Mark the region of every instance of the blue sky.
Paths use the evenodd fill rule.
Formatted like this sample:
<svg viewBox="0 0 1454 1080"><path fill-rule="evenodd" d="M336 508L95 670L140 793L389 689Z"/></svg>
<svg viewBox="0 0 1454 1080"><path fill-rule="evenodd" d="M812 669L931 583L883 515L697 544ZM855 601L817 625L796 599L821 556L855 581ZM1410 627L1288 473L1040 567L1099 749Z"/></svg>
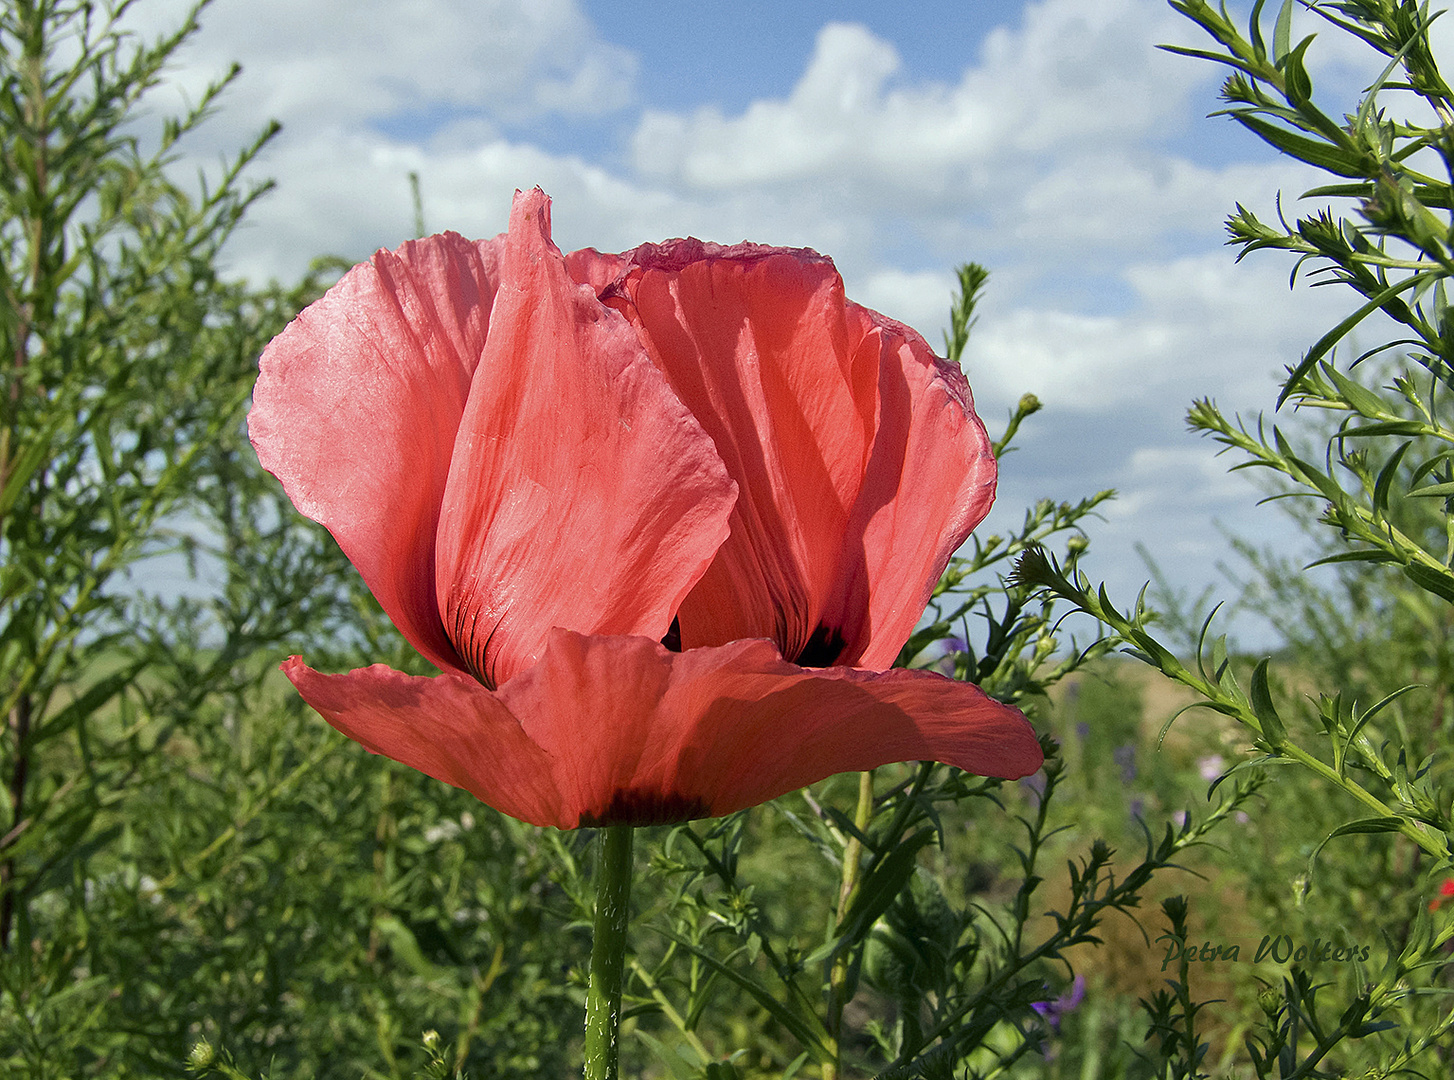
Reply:
<svg viewBox="0 0 1454 1080"><path fill-rule="evenodd" d="M636 53L640 59L638 86L642 102L659 107L688 108L711 104L728 111L741 111L758 98L787 96L812 55L817 34L827 22L855 22L893 44L917 79L955 81L990 30L1019 16L1020 2L925 2L897 7L874 1L789 3L755 0L726 4L685 5L669 0L587 0L581 5L605 39Z"/></svg>
<svg viewBox="0 0 1454 1080"><path fill-rule="evenodd" d="M1158 0L1053 0L887 5L872 2L702 5L632 0L216 0L155 102L159 112L239 60L245 73L182 164L209 168L273 117L286 126L256 170L278 182L230 247L234 271L257 278L295 276L318 253L362 259L411 235L409 171L422 175L427 226L483 237L503 230L513 189L540 184L553 198L557 242L612 251L677 235L813 247L836 258L851 296L940 340L956 264L972 258L991 268L991 283L965 364L982 414L993 432L1023 391L1046 402L1003 467L1000 505L989 527L1017 518L1033 498L1070 499L1112 486L1123 495L1093 530L1089 571L1129 602L1148 575L1135 547L1145 543L1173 579L1193 588L1214 580L1230 549L1222 528L1282 545L1293 538L1274 509L1253 509L1259 493L1182 426L1187 404L1204 395L1246 415L1271 407L1277 373L1346 311L1346 297L1287 290L1288 262L1271 253L1234 266L1221 223L1238 200L1271 215L1279 191L1288 205L1318 177L1277 157L1226 119L1207 120L1222 74L1210 64L1157 51L1158 42L1201 43L1200 32ZM1310 56L1334 114L1349 109L1369 63L1347 42L1325 32ZM133 24L147 32L171 25L181 0L139 0Z"/></svg>

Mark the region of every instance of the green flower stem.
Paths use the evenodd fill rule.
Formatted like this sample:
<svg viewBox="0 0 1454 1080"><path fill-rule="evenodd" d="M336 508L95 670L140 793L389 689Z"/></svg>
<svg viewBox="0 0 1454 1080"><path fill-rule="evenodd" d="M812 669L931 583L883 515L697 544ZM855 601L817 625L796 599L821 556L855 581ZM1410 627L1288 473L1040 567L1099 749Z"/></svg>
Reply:
<svg viewBox="0 0 1454 1080"><path fill-rule="evenodd" d="M584 1080L616 1080L618 1073L619 1045L618 1034L628 921L632 862L633 826L617 825L602 829L596 870L597 891L592 952L587 996L584 1065Z"/></svg>
<svg viewBox="0 0 1454 1080"><path fill-rule="evenodd" d="M850 967L850 959L846 951L834 961L830 974L829 1001L827 1023L834 1060L822 1067L822 1080L837 1080L841 1063L842 1014L847 1004ZM849 836L845 849L837 919L837 925L841 927L858 891L863 850L857 835ZM860 834L866 832L872 820L874 795L872 770L861 773L854 825Z"/></svg>

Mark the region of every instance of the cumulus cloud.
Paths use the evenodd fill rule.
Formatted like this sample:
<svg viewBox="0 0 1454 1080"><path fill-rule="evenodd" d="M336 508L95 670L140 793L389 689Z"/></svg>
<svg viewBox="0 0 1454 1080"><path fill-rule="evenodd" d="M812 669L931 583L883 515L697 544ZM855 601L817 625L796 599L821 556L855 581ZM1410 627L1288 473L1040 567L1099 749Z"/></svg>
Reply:
<svg viewBox="0 0 1454 1080"><path fill-rule="evenodd" d="M1343 314L1342 297L1307 287L1289 291L1286 267L1272 258L1236 264L1229 252L1213 251L1163 262L1134 263L1121 274L1135 300L1120 314L1080 314L1049 307L1023 307L987 311L967 350L969 365L978 378L982 393L1007 403L1030 391L1055 408L1080 412L1137 411L1158 407L1179 408L1198 396L1223 396L1239 407L1261 405L1271 396L1276 374Z"/></svg>
<svg viewBox="0 0 1454 1080"><path fill-rule="evenodd" d="M958 85L923 83L893 84L902 62L894 47L859 25L834 23L822 28L810 63L787 100L754 102L741 116L727 117L710 107L688 115L648 110L636 132L633 148L638 169L703 191L786 181L827 174L943 197L975 188L987 170L1018 158L1085 147L1110 149L1130 143L1182 108L1187 90L1202 78L1187 66L1146 47L1150 41L1185 35L1166 8L1133 0L1049 0L1026 6L1023 25L990 33L978 64L968 67Z"/></svg>
<svg viewBox="0 0 1454 1080"><path fill-rule="evenodd" d="M411 116L417 123L456 113L513 121L551 113L596 115L619 108L631 100L636 70L635 55L601 40L574 0L353 0L345 7L322 0L219 0L203 12L203 30L187 47L173 82L194 91L235 59L244 63L244 74L238 88L244 110L256 117L274 117L303 132ZM154 31L175 25L186 5L164 0L137 11L138 29Z"/></svg>

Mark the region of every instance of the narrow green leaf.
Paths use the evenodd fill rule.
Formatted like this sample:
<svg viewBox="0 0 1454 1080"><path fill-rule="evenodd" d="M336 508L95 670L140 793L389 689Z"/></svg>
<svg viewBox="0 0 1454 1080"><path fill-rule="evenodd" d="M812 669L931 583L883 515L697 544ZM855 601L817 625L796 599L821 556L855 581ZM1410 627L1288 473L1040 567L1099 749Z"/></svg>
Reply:
<svg viewBox="0 0 1454 1080"><path fill-rule="evenodd" d="M755 980L729 967L707 952L688 940L668 931L659 931L695 956L709 968L734 983L747 993L785 1028L819 1064L831 1063L835 1058L821 1034L814 1030L812 1024L817 1022L816 1017L806 1018L777 999L770 991Z"/></svg>
<svg viewBox="0 0 1454 1080"><path fill-rule="evenodd" d="M873 924L888 908L914 873L919 852L935 838L935 830L926 826L895 846L890 853L879 859L861 882L858 892L838 929L838 940L855 944L864 938Z"/></svg>
<svg viewBox="0 0 1454 1080"><path fill-rule="evenodd" d="M1193 702L1178 709L1165 721L1158 734L1156 745L1159 752L1166 736L1176 720L1187 711L1197 708L1210 708L1205 702Z"/></svg>
<svg viewBox="0 0 1454 1080"><path fill-rule="evenodd" d="M1319 369L1334 383L1346 402L1365 417L1373 418L1388 411L1385 403L1381 397L1339 371L1335 365L1326 361L1319 364Z"/></svg>
<svg viewBox="0 0 1454 1080"><path fill-rule="evenodd" d="M1446 498L1454 496L1454 483L1446 482L1427 486L1413 490L1408 493L1411 497L1437 497Z"/></svg>
<svg viewBox="0 0 1454 1080"><path fill-rule="evenodd" d="M1311 122L1328 137L1336 139L1344 134L1340 131L1330 131L1327 119L1311 104L1312 84L1303 58L1314 37L1305 38L1282 58L1280 65L1284 72L1284 82L1287 100L1296 108L1305 122ZM1284 0L1290 4L1292 0Z"/></svg>
<svg viewBox="0 0 1454 1080"><path fill-rule="evenodd" d="M1287 741L1285 728L1276 711L1269 692L1267 672L1270 660L1264 658L1255 669L1250 682L1250 702L1261 727L1263 736L1274 749L1278 748Z"/></svg>
<svg viewBox="0 0 1454 1080"><path fill-rule="evenodd" d="M702 1071L710 1062L698 1060L695 1066L684 1059L676 1047L670 1047L647 1032L637 1027L634 1032L635 1037L647 1045L657 1059L666 1069L673 1080L696 1080L702 1075ZM692 1049L693 1057L700 1059L700 1055ZM689 1049L689 1044L683 1043L679 1047Z"/></svg>
<svg viewBox="0 0 1454 1080"><path fill-rule="evenodd" d="M1409 482L1411 486L1416 484L1440 465L1451 458L1451 454L1446 452L1438 454L1419 464L1412 474Z"/></svg>
<svg viewBox="0 0 1454 1080"><path fill-rule="evenodd" d="M33 437L17 457L10 462L10 471L0 492L0 517L8 516L24 488L40 467L53 457L53 438L63 424L63 416L55 416L44 428Z"/></svg>
<svg viewBox="0 0 1454 1080"><path fill-rule="evenodd" d="M1280 65L1291 49L1291 29L1293 5L1294 0L1285 0L1275 22L1273 40L1273 59L1276 64Z"/></svg>
<svg viewBox="0 0 1454 1080"><path fill-rule="evenodd" d="M1417 562L1411 562L1403 567L1403 574L1421 588L1454 603L1454 575L1446 570L1437 570Z"/></svg>
<svg viewBox="0 0 1454 1080"><path fill-rule="evenodd" d="M1361 424L1340 429L1339 434L1346 437L1375 437L1391 435L1406 436L1421 436L1432 433L1427 425L1420 421L1403 420L1377 422L1370 424Z"/></svg>
<svg viewBox="0 0 1454 1080"><path fill-rule="evenodd" d="M1370 183L1344 184L1327 185L1309 189L1301 194L1301 198L1307 199L1312 198L1337 197L1366 199L1372 197L1374 186Z"/></svg>
<svg viewBox="0 0 1454 1080"><path fill-rule="evenodd" d="M93 715L136 679L137 675L146 667L146 660L140 660L106 677L99 680L78 697L50 717L32 733L32 746L61 734L84 719Z"/></svg>
<svg viewBox="0 0 1454 1080"><path fill-rule="evenodd" d="M1233 113L1235 119L1276 149L1292 157L1337 175L1361 180L1369 174L1368 164L1360 157L1322 141L1311 139L1243 111Z"/></svg>
<svg viewBox="0 0 1454 1080"><path fill-rule="evenodd" d="M388 945L393 954L417 975L428 982L440 982L447 978L448 973L426 958L413 931L393 914L382 914L373 921L380 936Z"/></svg>
<svg viewBox="0 0 1454 1080"><path fill-rule="evenodd" d="M1362 819L1347 823L1335 829L1317 845L1308 858L1309 875L1304 890L1304 894L1311 886L1311 870L1324 847L1334 839L1344 835L1374 834L1399 831L1409 819L1399 816L1387 816Z"/></svg>
<svg viewBox="0 0 1454 1080"><path fill-rule="evenodd" d="M1322 337L1309 351L1295 369L1290 373L1276 402L1276 407L1280 408L1301 382L1303 378L1337 343L1370 314L1400 293L1427 283L1434 272L1426 272L1412 275L1376 294Z"/></svg>
<svg viewBox="0 0 1454 1080"><path fill-rule="evenodd" d="M1366 549L1339 553L1322 558L1306 564L1305 569L1327 564L1350 562L1361 562L1384 563L1398 561L1396 556L1380 550Z"/></svg>
<svg viewBox="0 0 1454 1080"><path fill-rule="evenodd" d="M1357 718L1353 726L1347 735L1347 741L1351 744L1361 732L1364 726L1378 713L1394 701L1413 690L1423 688L1422 684L1409 684L1396 690L1382 699Z"/></svg>
<svg viewBox="0 0 1454 1080"><path fill-rule="evenodd" d="M1345 835L1370 834L1399 831L1408 820L1402 816L1390 816L1361 819L1346 823L1333 830L1323 842L1325 844L1332 839Z"/></svg>
<svg viewBox="0 0 1454 1080"><path fill-rule="evenodd" d="M1155 47L1158 49L1170 53L1209 61L1237 69L1250 76L1256 76L1256 69L1240 59L1212 51L1188 47L1163 44Z"/></svg>
<svg viewBox="0 0 1454 1080"><path fill-rule="evenodd" d="M1372 498L1373 507L1376 513L1381 513L1387 509L1388 501L1388 493L1403 457L1413 443L1404 441L1394 452L1381 470L1375 482Z"/></svg>

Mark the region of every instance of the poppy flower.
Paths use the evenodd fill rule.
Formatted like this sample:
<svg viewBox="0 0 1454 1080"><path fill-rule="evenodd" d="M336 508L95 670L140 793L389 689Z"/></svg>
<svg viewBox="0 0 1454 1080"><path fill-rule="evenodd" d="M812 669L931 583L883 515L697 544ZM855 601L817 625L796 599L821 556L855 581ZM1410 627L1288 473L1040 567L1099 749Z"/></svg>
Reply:
<svg viewBox="0 0 1454 1080"><path fill-rule="evenodd" d="M283 667L305 700L343 734L527 822L562 827L663 822L731 813L837 773L911 759L938 759L987 776L1020 777L1041 766L1041 748L1023 716L969 685L920 671L889 670L951 555L990 508L997 469L964 379L911 330L846 300L833 263L812 251L679 240L613 255L587 250L564 256L550 239L550 201L538 190L516 194L506 235L478 242L447 233L407 243L355 267L271 342L262 357L248 429L257 452L300 511L327 526L401 633L442 673L418 678L377 665L344 674L319 674L294 656Z"/></svg>

